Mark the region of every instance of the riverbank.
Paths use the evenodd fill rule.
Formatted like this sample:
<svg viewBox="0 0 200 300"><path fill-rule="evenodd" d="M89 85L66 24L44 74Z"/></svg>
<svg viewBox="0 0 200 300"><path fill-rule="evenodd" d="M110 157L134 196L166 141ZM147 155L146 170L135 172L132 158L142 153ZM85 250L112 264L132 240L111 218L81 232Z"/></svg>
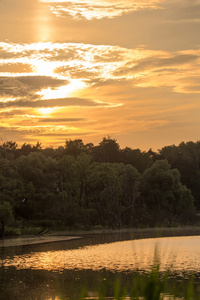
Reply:
<svg viewBox="0 0 200 300"><path fill-rule="evenodd" d="M51 236L52 235L61 236L66 235L75 236L79 235L80 236L96 234L114 234L127 233L132 235L133 239L138 238L158 237L175 236L200 235L200 226L185 226L181 227L167 227L145 228L132 228L110 229L106 229L100 228L102 229L81 230L59 231L52 232Z"/></svg>
<svg viewBox="0 0 200 300"><path fill-rule="evenodd" d="M55 231L51 233L45 235L39 236L23 236L10 238L6 238L0 241L0 248L5 247L14 247L28 245L32 245L65 241L69 241L71 240L83 238L87 236L94 235L114 235L120 239L120 235L127 234L127 239L138 239L162 237L189 236L193 236L200 235L200 227L191 227L185 227L161 228L133 228L127 229L127 228L111 230L112 229L101 229L81 230L59 231Z"/></svg>
<svg viewBox="0 0 200 300"><path fill-rule="evenodd" d="M0 248L9 247L13 247L29 245L33 245L40 244L57 242L64 241L72 240L82 238L78 236L62 236L58 235L60 236L24 236L12 238L8 238L1 240L0 241Z"/></svg>

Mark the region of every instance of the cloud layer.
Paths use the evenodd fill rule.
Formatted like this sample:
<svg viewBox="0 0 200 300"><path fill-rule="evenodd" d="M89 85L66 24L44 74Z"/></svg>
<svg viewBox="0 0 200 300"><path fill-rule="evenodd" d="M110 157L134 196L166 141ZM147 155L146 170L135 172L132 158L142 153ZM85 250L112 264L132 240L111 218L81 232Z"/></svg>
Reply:
<svg viewBox="0 0 200 300"><path fill-rule="evenodd" d="M4 43L0 43L0 71L2 65L4 69L0 73L1 96L37 98L48 99L48 89L50 95L54 95L54 98L61 98L59 92L61 90L67 93L71 91L93 86L101 86L112 82L127 81L136 86L151 87L168 86L172 88L177 92L188 93L198 93L198 81L200 74L200 49L174 52L164 51L147 50L143 48L129 49L115 46L97 45L73 43L41 43L40 45L30 44L21 45ZM20 63L26 56L26 66L28 66L28 73L24 68L24 64ZM18 67L14 73L14 66ZM11 65L13 70L8 71ZM62 98L67 96L63 94ZM190 78L189 82L186 78Z"/></svg>
<svg viewBox="0 0 200 300"><path fill-rule="evenodd" d="M51 9L52 13L59 17L66 18L70 16L75 19L79 19L84 18L88 20L97 19L118 17L124 14L129 13L143 9L157 9L159 8L158 4L164 1L162 0L126 0L122 1L118 0L77 0L73 1L69 0L40 0L40 2L47 3L49 4Z"/></svg>
<svg viewBox="0 0 200 300"><path fill-rule="evenodd" d="M200 118L199 120L200 108L199 98L200 90L200 46L198 41L200 26L200 0L194 0L74 0L28 0L0 1L0 27L4 29L0 33L0 140L11 139L22 142L35 142L41 138L44 145L62 145L65 138L82 138L86 141L95 143L108 134L118 139L121 145L146 149L160 147L167 144L199 139Z"/></svg>
<svg viewBox="0 0 200 300"><path fill-rule="evenodd" d="M49 141L57 139L56 143L59 144L64 135L78 136L83 137L89 136L97 139L102 137L109 127L110 135L121 136L125 130L128 137L130 133L155 131L159 128L165 129L174 126L178 128L182 122L181 118L186 118L185 122L192 122L196 122L195 112L199 110L199 103L198 98L200 91L199 85L200 71L200 49L173 52L156 50L149 50L144 47L132 49L115 46L74 43L39 43L26 44L0 43L0 101L1 131L3 136L18 136L26 138L46 137ZM186 115L190 110L192 118L187 118ZM180 114L180 120L171 117Z"/></svg>

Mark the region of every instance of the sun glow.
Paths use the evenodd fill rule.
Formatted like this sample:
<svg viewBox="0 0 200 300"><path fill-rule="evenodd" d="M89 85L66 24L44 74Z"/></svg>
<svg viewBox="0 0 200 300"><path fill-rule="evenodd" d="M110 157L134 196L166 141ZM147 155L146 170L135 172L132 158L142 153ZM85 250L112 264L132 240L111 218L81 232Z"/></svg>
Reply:
<svg viewBox="0 0 200 300"><path fill-rule="evenodd" d="M55 89L51 89L50 87L46 89L42 89L41 91L36 94L40 95L44 100L52 99L65 98L73 95L74 96L77 91L82 89L86 87L87 85L80 79L70 79L70 83L66 85Z"/></svg>
<svg viewBox="0 0 200 300"><path fill-rule="evenodd" d="M56 109L58 108L52 107L54 108L48 107L46 108L38 108L37 111L40 115L49 115L58 110Z"/></svg>
<svg viewBox="0 0 200 300"><path fill-rule="evenodd" d="M42 60L35 60L33 63L35 67L35 72L37 75L46 76L55 76L54 72L54 68L55 68L54 64L50 62Z"/></svg>
<svg viewBox="0 0 200 300"><path fill-rule="evenodd" d="M74 0L76 1L68 0L40 0L40 2L47 3L51 5L51 9L52 13L58 17L66 17L70 16L76 19L83 17L88 20L97 19L107 18L111 18L119 16L123 14L142 9L159 9L158 4L166 0L124 0L123 2L119 0Z"/></svg>
<svg viewBox="0 0 200 300"><path fill-rule="evenodd" d="M49 41L51 36L51 28L50 15L48 10L44 7L40 6L40 9L37 10L37 14L35 17L35 21L36 31L35 29L36 38L41 42Z"/></svg>

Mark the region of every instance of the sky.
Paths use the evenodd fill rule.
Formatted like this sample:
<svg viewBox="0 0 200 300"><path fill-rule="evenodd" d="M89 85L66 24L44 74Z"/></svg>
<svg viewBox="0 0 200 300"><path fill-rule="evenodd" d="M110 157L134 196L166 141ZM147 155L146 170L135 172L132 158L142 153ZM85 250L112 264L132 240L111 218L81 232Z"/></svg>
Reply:
<svg viewBox="0 0 200 300"><path fill-rule="evenodd" d="M57 147L65 144L66 139L82 139L84 143L93 142L96 146L106 135L116 139L122 148L126 147L157 150L167 145L178 144L183 141L196 141L200 139L200 0L49 0L0 0L0 142L14 141L21 145L25 143L35 144L38 140L45 147Z"/></svg>

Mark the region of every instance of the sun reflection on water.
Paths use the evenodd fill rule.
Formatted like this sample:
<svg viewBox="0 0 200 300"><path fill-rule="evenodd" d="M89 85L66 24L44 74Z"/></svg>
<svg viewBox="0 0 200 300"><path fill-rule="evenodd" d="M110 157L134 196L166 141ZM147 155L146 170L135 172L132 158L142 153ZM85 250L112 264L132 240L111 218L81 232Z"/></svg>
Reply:
<svg viewBox="0 0 200 300"><path fill-rule="evenodd" d="M89 246L77 249L69 250L49 251L16 256L12 259L7 259L3 262L5 267L13 266L19 269L26 269L49 270L61 272L64 270L71 270L75 269L82 270L86 270L90 269L96 271L104 269L115 272L118 271L150 271L155 262L155 257L160 263L160 270L162 271L170 269L176 272L185 272L200 271L200 264L199 260L200 254L200 237L183 237L179 238L160 238L118 242L93 246Z"/></svg>

